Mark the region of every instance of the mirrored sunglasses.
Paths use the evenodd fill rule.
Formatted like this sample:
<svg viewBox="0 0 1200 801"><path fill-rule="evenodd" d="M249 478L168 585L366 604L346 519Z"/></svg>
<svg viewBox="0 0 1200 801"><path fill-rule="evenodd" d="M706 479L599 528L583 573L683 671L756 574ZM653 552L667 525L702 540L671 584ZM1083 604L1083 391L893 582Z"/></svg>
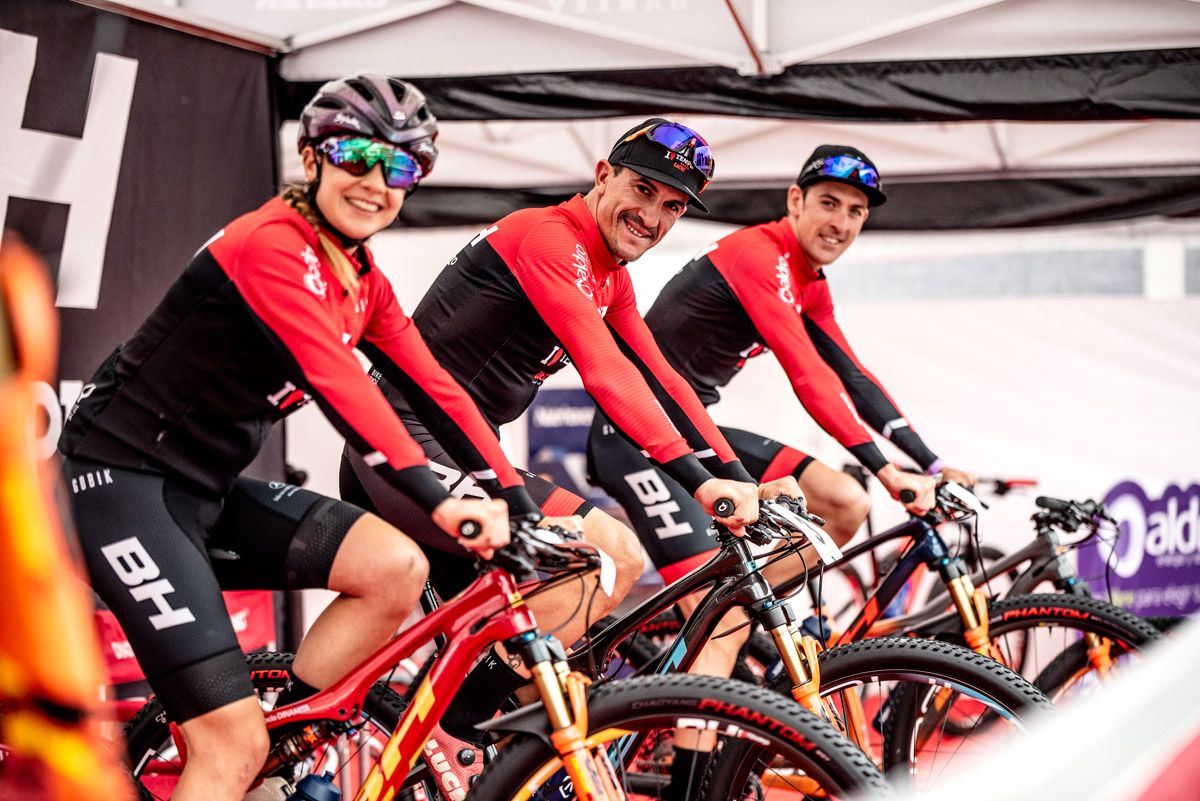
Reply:
<svg viewBox="0 0 1200 801"><path fill-rule="evenodd" d="M628 136L624 141L629 142L645 134L649 139L663 146L668 150L684 157L705 176L706 182L712 179L715 165L711 150L704 139L698 133L686 126L676 123L655 123Z"/></svg>
<svg viewBox="0 0 1200 801"><path fill-rule="evenodd" d="M331 164L356 176L366 175L378 163L382 163L385 183L389 188L411 190L422 178L423 172L416 158L399 147L365 137L334 137L323 140L315 150L326 157Z"/></svg>
<svg viewBox="0 0 1200 801"><path fill-rule="evenodd" d="M861 160L847 155L823 159L820 165L815 167L815 173L821 176L855 180L869 187L876 189L880 188L880 179L875 169Z"/></svg>

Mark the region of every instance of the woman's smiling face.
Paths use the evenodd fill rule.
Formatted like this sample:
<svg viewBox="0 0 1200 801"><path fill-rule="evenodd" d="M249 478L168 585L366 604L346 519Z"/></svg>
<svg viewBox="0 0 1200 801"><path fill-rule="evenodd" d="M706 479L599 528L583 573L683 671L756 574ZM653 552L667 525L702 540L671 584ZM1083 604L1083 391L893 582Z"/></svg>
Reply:
<svg viewBox="0 0 1200 801"><path fill-rule="evenodd" d="M335 166L318 154L310 146L301 151L306 179L310 183L316 179L318 172L318 159L322 160L320 175L321 179L316 194L316 203L325 219L343 235L350 239L363 240L391 225L401 210L406 196L406 190L389 188L384 181L382 162L376 164L362 176L356 176L345 170Z"/></svg>

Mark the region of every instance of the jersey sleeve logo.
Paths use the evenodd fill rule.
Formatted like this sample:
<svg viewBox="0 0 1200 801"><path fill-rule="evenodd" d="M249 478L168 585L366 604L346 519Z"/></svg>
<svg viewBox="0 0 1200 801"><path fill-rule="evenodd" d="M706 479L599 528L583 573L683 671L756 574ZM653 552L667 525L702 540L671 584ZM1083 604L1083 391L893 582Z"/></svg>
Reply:
<svg viewBox="0 0 1200 801"><path fill-rule="evenodd" d="M582 244L577 243L574 251L571 255L572 263L576 273L576 279L575 284L582 294L590 299L594 299L595 292L592 282L592 278L588 256Z"/></svg>
<svg viewBox="0 0 1200 801"><path fill-rule="evenodd" d="M796 313L801 313L802 309L796 301L792 286L791 275L786 256L781 255L776 266L776 274L779 285L778 295L782 301L792 307Z"/></svg>
<svg viewBox="0 0 1200 801"><path fill-rule="evenodd" d="M316 296L322 299L326 298L328 288L320 273L320 262L311 245L307 245L300 255L306 266L307 271L303 279L305 287Z"/></svg>

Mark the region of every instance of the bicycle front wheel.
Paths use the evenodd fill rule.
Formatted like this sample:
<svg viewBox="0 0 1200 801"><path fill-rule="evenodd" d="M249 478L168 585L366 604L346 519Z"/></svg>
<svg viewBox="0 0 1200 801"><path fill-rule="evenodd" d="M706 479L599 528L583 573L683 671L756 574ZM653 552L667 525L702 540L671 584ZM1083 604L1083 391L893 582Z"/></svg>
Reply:
<svg viewBox="0 0 1200 801"><path fill-rule="evenodd" d="M1159 631L1149 622L1100 599L1062 594L1042 594L1015 597L989 603L989 634L996 656L1007 665L1026 677L1056 703L1078 696L1085 696L1109 678L1141 661L1143 652L1162 638ZM1102 654L1089 653L1088 635Z"/></svg>
<svg viewBox="0 0 1200 801"><path fill-rule="evenodd" d="M832 717L889 776L924 789L968 756L977 756L998 750L1011 737L1024 735L1030 714L1053 707L1043 694L1018 675L993 660L949 643L909 638L878 638L836 647L819 654L821 695ZM714 777L713 782L730 781L739 784L747 762L760 759L749 743L731 744L718 768L732 779ZM779 693L790 694L790 680L785 674L771 685ZM946 728L951 719L957 727L953 733Z"/></svg>
<svg viewBox="0 0 1200 801"><path fill-rule="evenodd" d="M830 726L789 700L764 689L723 678L679 674L641 677L613 682L588 691L588 744L596 749L604 748L629 799L656 799L665 797L670 783L673 796L714 801L745 797L773 798L772 794L759 795L759 776L754 776L754 795L743 795L743 788L723 785L720 794L711 794L706 784L706 765L701 761L690 774L672 770L674 734L687 729L717 733L719 750L728 741L754 743L761 774L770 775L773 786L786 788L779 798L841 798L852 792L881 796L889 792L881 775L864 755ZM472 792L472 797L516 801L573 797L559 757L547 742L535 735L518 734L485 769Z"/></svg>

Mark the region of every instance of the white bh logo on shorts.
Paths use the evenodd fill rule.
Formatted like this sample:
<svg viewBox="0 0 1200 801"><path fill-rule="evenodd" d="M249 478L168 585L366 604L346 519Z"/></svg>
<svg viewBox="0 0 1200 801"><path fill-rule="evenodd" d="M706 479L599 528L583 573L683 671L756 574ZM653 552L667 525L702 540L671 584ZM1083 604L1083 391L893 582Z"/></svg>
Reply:
<svg viewBox="0 0 1200 801"><path fill-rule="evenodd" d="M194 615L187 607L173 608L165 597L176 590L166 578L159 578L161 571L137 538L130 537L102 547L101 552L121 582L128 588L135 601L152 600L160 613L147 618L156 630L160 630L195 621Z"/></svg>
<svg viewBox="0 0 1200 801"><path fill-rule="evenodd" d="M625 475L624 479L642 505L647 518L657 518L664 524L653 529L660 540L692 533L693 529L689 522L675 520L673 515L681 511L679 504L671 498L670 490L661 479L655 469L651 468Z"/></svg>
<svg viewBox="0 0 1200 801"><path fill-rule="evenodd" d="M327 294L327 284L322 278L320 272L320 261L309 244L300 254L306 265L307 271L303 279L306 288L319 298L324 299Z"/></svg>

